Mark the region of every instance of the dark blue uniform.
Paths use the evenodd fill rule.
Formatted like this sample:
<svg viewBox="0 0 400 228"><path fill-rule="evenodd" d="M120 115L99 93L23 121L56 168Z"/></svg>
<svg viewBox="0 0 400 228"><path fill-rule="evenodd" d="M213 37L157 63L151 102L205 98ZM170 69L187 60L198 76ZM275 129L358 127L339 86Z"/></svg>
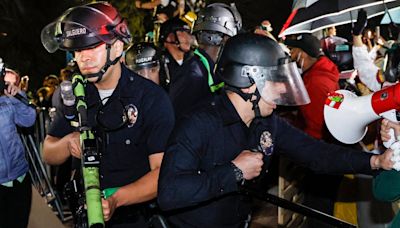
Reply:
<svg viewBox="0 0 400 228"><path fill-rule="evenodd" d="M96 132L96 136L102 140L102 154L100 170L101 180L100 179L101 189L124 186L137 180L150 171L149 161L148 156L155 153L165 152L167 140L174 126L174 115L172 106L166 93L158 86L149 80L145 79L131 71L122 65L122 73L117 86L105 105L102 104L98 91L94 84L88 83L86 89L86 97L88 108L88 118L89 124ZM64 116L62 110L58 110L54 121L51 125L48 134L60 138L72 132L74 129ZM112 131L105 131L100 125L106 126L108 129L120 127L119 129ZM120 126L123 121L127 117L126 125ZM126 114L124 118L124 111Z"/></svg>
<svg viewBox="0 0 400 228"><path fill-rule="evenodd" d="M168 67L170 76L169 95L174 108L176 117L178 118L192 110L193 106L212 98L212 94L208 85L207 72L204 66L199 59L190 52L185 55L184 61L182 65L179 65L169 53L165 54L168 59Z"/></svg>
<svg viewBox="0 0 400 228"><path fill-rule="evenodd" d="M269 161L274 151L302 165L322 173L351 173L356 172L371 173L370 160L371 155L350 149L328 144L312 139L283 120L275 115L260 119L254 119L249 128L245 125L227 96L223 94L216 99L214 103L195 113L188 119L184 119L175 129L164 157L160 173L158 199L160 207L165 210L180 209L171 212L170 222L179 227L219 227L242 227L250 211L249 207L243 197L237 193L238 185L230 162L245 149L257 149L265 154L264 159L265 165Z"/></svg>

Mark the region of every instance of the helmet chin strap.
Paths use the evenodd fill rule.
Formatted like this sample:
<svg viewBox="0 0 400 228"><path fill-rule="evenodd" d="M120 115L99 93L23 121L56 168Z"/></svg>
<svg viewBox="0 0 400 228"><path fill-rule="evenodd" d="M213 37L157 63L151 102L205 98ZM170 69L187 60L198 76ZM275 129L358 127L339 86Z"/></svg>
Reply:
<svg viewBox="0 0 400 228"><path fill-rule="evenodd" d="M178 37L177 32L177 31L174 32L175 40L177 41L173 42L170 42L176 45L180 51L185 53L188 51L183 50L181 47L181 43Z"/></svg>
<svg viewBox="0 0 400 228"><path fill-rule="evenodd" d="M261 113L260 110L259 105L258 105L261 98L261 96L257 88L253 93L245 93L239 88L227 85L226 84L225 88L237 94L245 101L251 101L253 106L252 105L252 110L254 110L255 116L255 118L261 117ZM253 96L257 97L255 98L257 99L252 100Z"/></svg>
<svg viewBox="0 0 400 228"><path fill-rule="evenodd" d="M254 93L252 93L256 98L256 99L251 101L253 105L252 109L253 109L255 114L255 118L261 117L261 112L259 106L259 102L261 98L261 96L257 88Z"/></svg>
<svg viewBox="0 0 400 228"><path fill-rule="evenodd" d="M110 58L110 52L111 46L110 44L106 44L107 55L107 59L106 63L99 72L91 74L90 74L83 75L89 78L97 77L96 83L100 82L102 80L103 76L110 66L115 65L120 59L122 55L116 58L115 60L111 61Z"/></svg>

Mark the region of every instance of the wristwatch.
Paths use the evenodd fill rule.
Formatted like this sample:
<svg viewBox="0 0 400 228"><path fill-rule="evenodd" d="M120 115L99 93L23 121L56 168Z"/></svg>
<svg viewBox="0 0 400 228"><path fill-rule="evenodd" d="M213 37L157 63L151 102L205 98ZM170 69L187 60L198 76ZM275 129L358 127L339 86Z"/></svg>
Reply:
<svg viewBox="0 0 400 228"><path fill-rule="evenodd" d="M233 169L235 176L236 181L239 182L243 181L244 177L243 179L243 174L242 170L237 167L232 161L231 164L231 165Z"/></svg>

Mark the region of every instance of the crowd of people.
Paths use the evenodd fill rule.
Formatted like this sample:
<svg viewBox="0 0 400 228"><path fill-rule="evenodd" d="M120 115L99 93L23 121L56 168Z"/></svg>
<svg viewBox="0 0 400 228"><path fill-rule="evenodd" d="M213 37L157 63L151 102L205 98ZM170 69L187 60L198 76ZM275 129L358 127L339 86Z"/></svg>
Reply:
<svg viewBox="0 0 400 228"><path fill-rule="evenodd" d="M161 223L173 227L246 227L251 223L252 203L249 197L240 193L242 189L249 187L262 191L273 156L282 156L309 170L305 179L305 205L333 216L334 204L343 174L367 174L378 178L374 187L377 193L384 193L389 182L399 175L393 168L393 150L379 147L379 153L368 153L355 146L346 146L336 140L326 128L323 111L327 96L341 87L339 82L343 64L337 56L340 45L352 45L352 66L358 73L358 83L366 88L365 93L377 91L396 82L400 76L398 43L385 41L380 35L373 40L366 29L367 23L366 13L361 10L352 31L352 42L337 36L334 27L327 29L325 38L319 39L312 34L296 34L279 41L271 34L272 26L267 19L251 31L243 31L241 15L234 5L215 3L202 7L195 20L185 19L186 13L193 9L193 5L182 1L171 1L166 5L161 1L144 2L136 0L135 7L157 12L158 20L151 40L132 44L132 37L125 21L110 3L96 2L70 8L42 30L42 42L46 51L53 52L59 49L73 54L73 61L60 71L60 76L50 75L46 77L41 88L34 94L29 95L28 78L20 77L16 71L7 68L3 77L5 84L0 102L4 104L4 124L11 134L3 134L15 140L0 139L0 159L0 192L0 227L26 227L30 204L30 192L20 206L13 205L17 210L25 209L24 221L13 215L10 202L29 186L28 165L23 156L23 146L17 139L16 126L28 127L34 124L36 110L11 97L21 94L30 97L35 105L50 110L42 154L45 164L60 167L55 174L57 190L61 192L66 181L82 179L80 160L84 155L79 114L72 118L60 84L65 80L74 81L75 74L85 77L84 92L86 113L85 126L93 130L97 151L100 155L99 172L99 188L103 191L102 209L106 227L155 227ZM399 125L393 122L383 121L381 133L384 141L390 140L389 128L400 129ZM381 50L390 50L390 66L386 69L373 61L386 55ZM292 119L283 118L278 107L295 106ZM306 227L330 227L320 221L309 219ZM390 197L378 195L380 199L391 200L397 199L398 192L396 188ZM79 220L77 212L72 209L75 225ZM375 141L382 141L376 134ZM392 78L386 81L382 75Z"/></svg>

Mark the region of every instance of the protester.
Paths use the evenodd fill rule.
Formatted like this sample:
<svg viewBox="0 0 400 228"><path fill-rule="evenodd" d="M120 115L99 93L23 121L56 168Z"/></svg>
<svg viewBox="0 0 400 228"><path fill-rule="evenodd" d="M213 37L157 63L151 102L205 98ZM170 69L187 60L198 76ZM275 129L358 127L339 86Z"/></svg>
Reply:
<svg viewBox="0 0 400 228"><path fill-rule="evenodd" d="M25 93L18 88L16 84L9 81L5 81L4 75L0 75L0 128L1 132L0 137L0 221L0 227L4 227L27 228L31 205L32 189L30 178L28 173L29 166L25 156L25 149L16 127L30 127L35 123L36 115L35 109L25 104L18 99L16 99L16 95L26 98ZM7 74L11 72L17 76L19 76L15 71L9 70ZM0 71L5 73L5 68Z"/></svg>

